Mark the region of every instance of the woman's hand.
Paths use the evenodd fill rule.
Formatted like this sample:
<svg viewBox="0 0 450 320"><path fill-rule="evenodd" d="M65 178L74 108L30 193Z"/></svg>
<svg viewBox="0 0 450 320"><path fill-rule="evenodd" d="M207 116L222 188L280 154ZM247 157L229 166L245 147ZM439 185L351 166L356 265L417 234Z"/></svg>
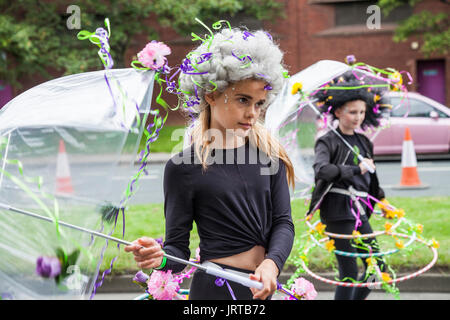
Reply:
<svg viewBox="0 0 450 320"><path fill-rule="evenodd" d="M133 241L133 245L126 246L124 249L127 252L132 252L139 268L144 269L156 268L160 266L162 262L164 253L159 243L155 240L147 237L143 237Z"/></svg>
<svg viewBox="0 0 450 320"><path fill-rule="evenodd" d="M250 288L253 294L253 299L258 299L265 300L268 296L273 295L277 288L277 278L279 271L276 265L272 259L266 259L256 268L255 273L250 275L250 279L258 281L263 283L263 289L259 290L254 288Z"/></svg>
<svg viewBox="0 0 450 320"><path fill-rule="evenodd" d="M366 158L364 158L359 164L359 166L361 170L361 174L364 174L369 171L368 170L364 164L363 161L375 170L376 168L374 163L372 159Z"/></svg>

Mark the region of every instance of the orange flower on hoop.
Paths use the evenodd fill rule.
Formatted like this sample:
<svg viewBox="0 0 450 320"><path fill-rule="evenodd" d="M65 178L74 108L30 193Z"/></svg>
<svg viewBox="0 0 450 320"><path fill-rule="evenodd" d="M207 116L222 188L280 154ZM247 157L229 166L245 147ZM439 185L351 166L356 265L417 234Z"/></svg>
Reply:
<svg viewBox="0 0 450 320"><path fill-rule="evenodd" d="M328 240L325 244L325 248L330 252L334 251L336 248L334 244L335 244L335 241L331 239L332 240Z"/></svg>
<svg viewBox="0 0 450 320"><path fill-rule="evenodd" d="M383 282L388 282L392 280L392 279L388 273L384 272L381 273L381 278Z"/></svg>
<svg viewBox="0 0 450 320"><path fill-rule="evenodd" d="M391 223L387 222L384 224L385 230L386 233L390 233L393 225Z"/></svg>

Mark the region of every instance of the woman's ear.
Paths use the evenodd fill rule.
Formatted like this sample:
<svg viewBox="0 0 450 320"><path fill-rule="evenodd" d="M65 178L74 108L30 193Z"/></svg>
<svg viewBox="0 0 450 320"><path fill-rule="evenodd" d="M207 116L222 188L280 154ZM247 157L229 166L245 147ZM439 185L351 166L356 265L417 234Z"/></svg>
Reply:
<svg viewBox="0 0 450 320"><path fill-rule="evenodd" d="M205 94L205 101L211 106L215 105L215 92L210 92L212 93Z"/></svg>
<svg viewBox="0 0 450 320"><path fill-rule="evenodd" d="M337 108L334 112L335 117L339 119L342 114L343 110L343 107L338 107L340 108Z"/></svg>

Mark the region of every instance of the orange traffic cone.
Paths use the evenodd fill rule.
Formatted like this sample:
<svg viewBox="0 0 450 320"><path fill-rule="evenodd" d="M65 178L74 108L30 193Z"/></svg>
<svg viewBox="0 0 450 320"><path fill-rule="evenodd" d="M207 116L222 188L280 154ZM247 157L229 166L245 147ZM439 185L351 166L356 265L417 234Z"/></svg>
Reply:
<svg viewBox="0 0 450 320"><path fill-rule="evenodd" d="M70 170L68 158L65 148L64 140L60 139L59 146L59 150L57 158L56 171L56 193L70 194L74 192L72 185Z"/></svg>
<svg viewBox="0 0 450 320"><path fill-rule="evenodd" d="M401 180L399 185L394 188L399 189L403 189L426 188L430 186L422 183L420 180L417 169L417 162L416 155L413 142L410 131L407 126L405 129L405 134L402 149L402 159L401 163L402 169L402 173Z"/></svg>

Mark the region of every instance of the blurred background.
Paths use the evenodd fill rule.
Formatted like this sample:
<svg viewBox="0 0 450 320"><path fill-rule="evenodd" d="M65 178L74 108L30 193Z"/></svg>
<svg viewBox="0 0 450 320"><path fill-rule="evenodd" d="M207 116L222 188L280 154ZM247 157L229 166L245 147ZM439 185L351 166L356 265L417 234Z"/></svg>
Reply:
<svg viewBox="0 0 450 320"><path fill-rule="evenodd" d="M90 42L77 40L76 35L81 30L95 31L97 27L104 27L104 18L109 17L111 24L111 52L115 63L114 68L129 67L131 62L146 43L154 39L165 42L172 48L172 54L168 57L170 66L178 66L188 51L199 43L191 41L191 31L202 35L207 31L194 20L196 16L207 25L219 20L229 20L234 27L244 26L251 30L264 28L278 41L285 54L285 63L291 75L322 59L343 61L347 55L354 54L357 60L381 68L389 67L409 72L414 80L407 90L416 92L446 106L450 100L450 93L447 89L450 78L450 58L448 54L450 33L448 16L450 9L449 0L260 0L210 0L96 1L89 0L77 1L13 1L0 0L0 108L18 94L45 81L64 75L104 69ZM187 119L178 110L169 113L166 126L184 126ZM163 98L173 106L177 103L175 95L164 93Z"/></svg>

